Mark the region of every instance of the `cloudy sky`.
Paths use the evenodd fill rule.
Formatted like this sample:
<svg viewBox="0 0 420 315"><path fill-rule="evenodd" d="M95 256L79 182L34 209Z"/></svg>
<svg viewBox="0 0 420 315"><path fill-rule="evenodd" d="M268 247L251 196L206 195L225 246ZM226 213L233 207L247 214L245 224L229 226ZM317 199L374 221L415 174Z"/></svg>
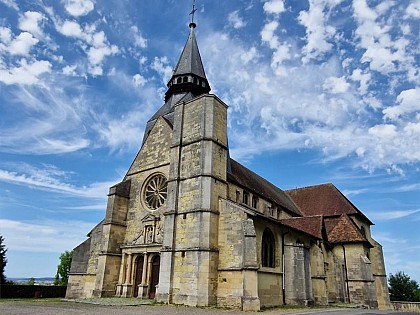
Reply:
<svg viewBox="0 0 420 315"><path fill-rule="evenodd" d="M373 235L383 245L388 274L401 270L420 282L420 171L419 0L197 0L196 33L207 76L214 92L229 105L229 140L231 156L284 189L332 182L374 222ZM74 247L84 240L87 232L104 217L108 187L120 181L138 151L146 122L162 104L167 83L188 35L190 0L120 1L91 0L0 0L0 232L8 249L7 277L31 277L54 276L59 254Z"/></svg>

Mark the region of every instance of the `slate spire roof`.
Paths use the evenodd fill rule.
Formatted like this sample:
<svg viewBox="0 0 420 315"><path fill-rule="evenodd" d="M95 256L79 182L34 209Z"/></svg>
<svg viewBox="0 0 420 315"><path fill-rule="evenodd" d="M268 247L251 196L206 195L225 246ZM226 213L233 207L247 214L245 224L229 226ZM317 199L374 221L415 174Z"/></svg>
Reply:
<svg viewBox="0 0 420 315"><path fill-rule="evenodd" d="M181 92L191 92L195 97L210 92L210 87L205 74L204 68L196 39L194 30L197 25L194 23L190 23L190 32L188 38L172 76L167 85L168 86L168 90L165 95L165 102L174 94Z"/></svg>
<svg viewBox="0 0 420 315"><path fill-rule="evenodd" d="M198 46L194 30L197 25L193 22L189 24L190 29L189 36L174 70L172 76L167 85L168 89L165 95L164 103L161 107L151 118L148 122L146 128L144 135L143 142L144 143L150 131L159 117L163 117L171 124L173 125L174 105L182 101L188 101L203 94L209 93L211 89L205 74L204 68Z"/></svg>
<svg viewBox="0 0 420 315"><path fill-rule="evenodd" d="M206 78L199 50L194 31L194 27L191 27L189 36L180 57L178 62L174 70L174 76L186 74L191 73L196 75L202 78Z"/></svg>

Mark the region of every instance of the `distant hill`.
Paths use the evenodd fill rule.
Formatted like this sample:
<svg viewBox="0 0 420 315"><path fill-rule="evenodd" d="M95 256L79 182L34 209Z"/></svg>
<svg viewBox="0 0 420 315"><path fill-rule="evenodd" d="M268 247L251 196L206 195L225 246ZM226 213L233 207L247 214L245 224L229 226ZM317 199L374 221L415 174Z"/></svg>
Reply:
<svg viewBox="0 0 420 315"><path fill-rule="evenodd" d="M51 284L55 281L54 277L43 277L41 278L34 278L35 280L35 284ZM24 284L28 282L31 278L11 278L7 277L7 280L11 281L17 284Z"/></svg>

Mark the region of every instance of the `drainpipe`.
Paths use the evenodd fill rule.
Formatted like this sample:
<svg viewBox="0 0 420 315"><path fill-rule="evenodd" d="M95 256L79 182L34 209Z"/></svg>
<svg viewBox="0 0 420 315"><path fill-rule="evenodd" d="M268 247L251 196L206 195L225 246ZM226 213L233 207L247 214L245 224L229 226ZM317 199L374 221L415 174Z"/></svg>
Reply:
<svg viewBox="0 0 420 315"><path fill-rule="evenodd" d="M345 270L345 280L347 292L348 298L348 302L350 305L350 294L348 280L348 274L346 258L346 253L344 244L341 244L341 245L343 249L344 266Z"/></svg>
<svg viewBox="0 0 420 315"><path fill-rule="evenodd" d="M285 251L285 247L284 243L285 239L285 235L289 233L290 232L284 232L286 233L282 233L282 245L281 249L282 259L282 274L283 272L282 281L282 291L283 305L286 305L285 288Z"/></svg>

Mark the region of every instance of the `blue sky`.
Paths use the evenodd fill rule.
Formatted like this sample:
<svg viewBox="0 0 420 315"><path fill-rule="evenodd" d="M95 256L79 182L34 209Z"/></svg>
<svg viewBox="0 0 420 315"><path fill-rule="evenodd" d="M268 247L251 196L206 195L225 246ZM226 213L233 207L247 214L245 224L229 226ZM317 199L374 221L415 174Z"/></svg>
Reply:
<svg viewBox="0 0 420 315"><path fill-rule="evenodd" d="M229 105L228 131L231 156L283 189L332 182L374 222L373 235L383 246L388 274L401 270L420 282L420 117L419 40L420 0L394 0L301 0L197 0L196 33L207 76L213 92ZM0 0L0 230L8 249L7 277L31 277L54 276L59 254L76 246L105 215L107 188L121 180L138 151L146 122L162 104L166 86L188 35L190 0L129 1L79 0Z"/></svg>

